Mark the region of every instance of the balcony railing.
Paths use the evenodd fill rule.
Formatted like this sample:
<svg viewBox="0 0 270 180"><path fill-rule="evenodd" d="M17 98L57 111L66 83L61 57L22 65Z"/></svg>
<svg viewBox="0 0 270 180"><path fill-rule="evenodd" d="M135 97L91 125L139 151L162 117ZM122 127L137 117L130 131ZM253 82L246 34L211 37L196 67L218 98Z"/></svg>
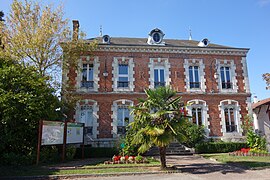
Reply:
<svg viewBox="0 0 270 180"><path fill-rule="evenodd" d="M124 135L126 134L126 127L124 126L117 126L117 134Z"/></svg>
<svg viewBox="0 0 270 180"><path fill-rule="evenodd" d="M154 87L156 88L161 86L165 86L166 83L164 82L154 82Z"/></svg>
<svg viewBox="0 0 270 180"><path fill-rule="evenodd" d="M230 82L222 82L222 89L232 89L232 83Z"/></svg>
<svg viewBox="0 0 270 180"><path fill-rule="evenodd" d="M237 125L226 125L226 132L237 132Z"/></svg>
<svg viewBox="0 0 270 180"><path fill-rule="evenodd" d="M122 88L129 87L129 82L127 81L117 81L117 86L118 88Z"/></svg>
<svg viewBox="0 0 270 180"><path fill-rule="evenodd" d="M81 83L81 87L89 88L93 88L94 86L94 81L82 81Z"/></svg>
<svg viewBox="0 0 270 180"><path fill-rule="evenodd" d="M92 126L88 126L86 127L85 128L85 134L88 134L93 135L93 127Z"/></svg>
<svg viewBox="0 0 270 180"><path fill-rule="evenodd" d="M191 82L189 83L190 85L191 90L193 88L200 88L200 82Z"/></svg>

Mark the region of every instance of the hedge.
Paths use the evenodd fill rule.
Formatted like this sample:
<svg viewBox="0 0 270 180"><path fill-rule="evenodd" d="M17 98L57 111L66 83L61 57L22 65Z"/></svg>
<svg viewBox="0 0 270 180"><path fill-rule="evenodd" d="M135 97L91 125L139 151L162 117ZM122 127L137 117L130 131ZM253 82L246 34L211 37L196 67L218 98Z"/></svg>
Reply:
<svg viewBox="0 0 270 180"><path fill-rule="evenodd" d="M84 158L93 158L108 157L112 157L113 155L117 155L119 152L117 148L100 147L84 147ZM76 149L75 158L81 158L82 156L82 149L81 147Z"/></svg>
<svg viewBox="0 0 270 180"><path fill-rule="evenodd" d="M248 147L247 143L239 142L206 142L198 144L195 147L195 152L198 153L223 153L232 152L238 150L240 150L242 148L246 148Z"/></svg>

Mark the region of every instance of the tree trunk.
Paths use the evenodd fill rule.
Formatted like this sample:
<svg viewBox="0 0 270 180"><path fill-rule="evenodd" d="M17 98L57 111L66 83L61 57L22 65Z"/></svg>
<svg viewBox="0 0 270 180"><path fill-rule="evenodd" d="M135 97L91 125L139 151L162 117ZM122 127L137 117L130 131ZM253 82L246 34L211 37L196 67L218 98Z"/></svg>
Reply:
<svg viewBox="0 0 270 180"><path fill-rule="evenodd" d="M161 169L165 169L166 167L166 146L164 147L159 147L160 155Z"/></svg>

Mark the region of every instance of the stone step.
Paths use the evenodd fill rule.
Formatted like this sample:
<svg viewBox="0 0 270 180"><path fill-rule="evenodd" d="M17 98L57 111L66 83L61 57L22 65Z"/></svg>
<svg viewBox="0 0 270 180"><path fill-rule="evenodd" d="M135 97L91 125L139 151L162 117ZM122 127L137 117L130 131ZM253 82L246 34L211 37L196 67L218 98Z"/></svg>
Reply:
<svg viewBox="0 0 270 180"><path fill-rule="evenodd" d="M194 153L192 152L187 148L183 145L178 143L171 143L166 149L166 154L173 155L191 155ZM144 155L148 156L155 155L159 155L159 151L158 147L152 147L149 151L144 154Z"/></svg>

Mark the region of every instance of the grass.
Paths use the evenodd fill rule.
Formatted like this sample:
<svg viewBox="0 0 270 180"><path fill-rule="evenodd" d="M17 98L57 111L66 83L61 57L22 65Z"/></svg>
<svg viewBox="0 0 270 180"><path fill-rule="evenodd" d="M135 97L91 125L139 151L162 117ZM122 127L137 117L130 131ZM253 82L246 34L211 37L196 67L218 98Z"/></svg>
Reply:
<svg viewBox="0 0 270 180"><path fill-rule="evenodd" d="M107 164L109 165L99 164L87 165L79 167L63 168L56 168L58 167L54 165L52 166L34 166L36 165L30 166L14 167L8 166L2 167L4 166L0 166L0 177L7 176L29 176L50 175L60 175L81 174L104 174L117 173L138 172L147 172L160 170L160 163L155 161L147 164Z"/></svg>
<svg viewBox="0 0 270 180"><path fill-rule="evenodd" d="M201 154L203 157L208 158L212 158L218 161L219 162L230 164L232 164L242 166L248 168L254 169L261 168L270 168L270 156L231 156L230 157L228 153L221 153L217 154Z"/></svg>

